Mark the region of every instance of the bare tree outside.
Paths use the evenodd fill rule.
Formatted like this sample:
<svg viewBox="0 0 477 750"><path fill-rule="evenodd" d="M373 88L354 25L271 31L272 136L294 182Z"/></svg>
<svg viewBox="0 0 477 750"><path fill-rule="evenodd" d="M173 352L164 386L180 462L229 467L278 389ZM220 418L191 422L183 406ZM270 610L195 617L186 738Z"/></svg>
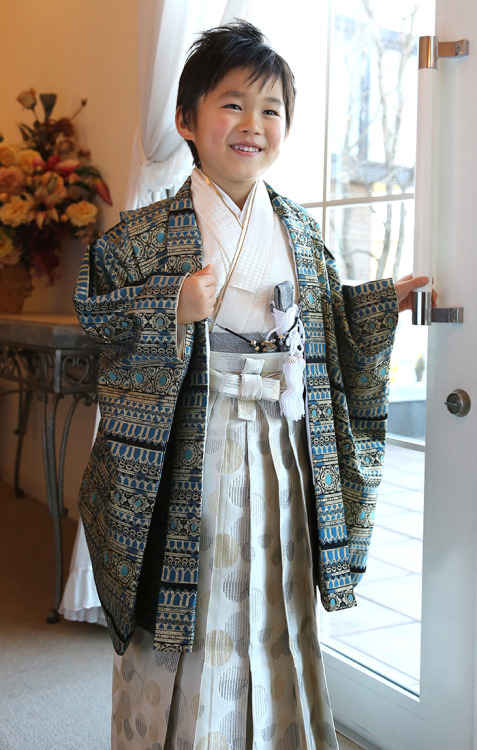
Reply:
<svg viewBox="0 0 477 750"><path fill-rule="evenodd" d="M406 155L406 129L410 125L405 110L416 93L410 82L416 60L417 42L414 30L415 18L421 2L416 0L397 29L382 28L376 10L378 0L359 0L359 10L353 18L337 15L335 25L336 50L346 68L347 89L343 92L346 97L345 124L331 164L331 189L333 198L365 198L409 193L414 186L413 141L410 145L412 153ZM371 243L371 225L376 226L378 204L346 206L331 212L330 224L334 249L340 253L344 277L351 279L372 275L376 278L398 274L406 236L408 207L407 200L379 204L380 241Z"/></svg>

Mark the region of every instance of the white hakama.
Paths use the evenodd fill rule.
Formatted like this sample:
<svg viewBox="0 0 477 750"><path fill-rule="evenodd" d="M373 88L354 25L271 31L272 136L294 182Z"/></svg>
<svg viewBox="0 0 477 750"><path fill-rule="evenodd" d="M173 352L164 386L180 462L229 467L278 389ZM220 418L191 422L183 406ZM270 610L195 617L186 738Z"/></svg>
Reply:
<svg viewBox="0 0 477 750"><path fill-rule="evenodd" d="M196 624L193 652L181 654L153 652L152 635L140 629L123 657L115 657L113 699L113 750L308 750L337 748L318 638L315 592L306 505L310 476L304 421L290 422L281 416L278 401L279 381L272 376L281 370L281 353L249 356L211 353L211 390L206 448ZM241 372L246 362L246 372L263 367L261 375L252 375L259 390L261 380L272 399L237 398L232 395L239 379L227 378L223 371Z"/></svg>

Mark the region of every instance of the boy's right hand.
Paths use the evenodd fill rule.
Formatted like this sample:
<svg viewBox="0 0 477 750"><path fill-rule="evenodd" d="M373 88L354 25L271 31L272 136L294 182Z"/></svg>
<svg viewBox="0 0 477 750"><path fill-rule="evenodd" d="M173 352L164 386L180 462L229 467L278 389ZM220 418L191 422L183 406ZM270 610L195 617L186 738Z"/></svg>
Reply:
<svg viewBox="0 0 477 750"><path fill-rule="evenodd" d="M177 312L177 319L178 323L186 324L203 320L210 316L213 311L216 299L216 278L211 264L208 264L206 267L190 275L184 280L179 297Z"/></svg>

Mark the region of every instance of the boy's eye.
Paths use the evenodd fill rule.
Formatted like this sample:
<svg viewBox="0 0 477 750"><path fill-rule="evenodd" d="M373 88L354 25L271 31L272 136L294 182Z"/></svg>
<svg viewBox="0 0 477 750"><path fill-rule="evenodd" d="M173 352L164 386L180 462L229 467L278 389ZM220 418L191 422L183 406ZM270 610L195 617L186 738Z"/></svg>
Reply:
<svg viewBox="0 0 477 750"><path fill-rule="evenodd" d="M224 108L229 108L240 111L241 109L241 108L238 104L234 103L227 103Z"/></svg>
<svg viewBox="0 0 477 750"><path fill-rule="evenodd" d="M266 109L268 110L264 110L264 114L266 115L279 116L279 114L276 110L270 109Z"/></svg>

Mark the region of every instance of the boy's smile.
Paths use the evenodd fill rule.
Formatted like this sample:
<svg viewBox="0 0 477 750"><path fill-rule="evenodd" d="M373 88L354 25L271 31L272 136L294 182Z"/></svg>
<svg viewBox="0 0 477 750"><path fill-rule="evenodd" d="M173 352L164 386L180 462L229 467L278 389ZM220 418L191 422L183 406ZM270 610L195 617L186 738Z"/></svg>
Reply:
<svg viewBox="0 0 477 750"><path fill-rule="evenodd" d="M194 122L184 122L181 111L176 113L176 123L178 131L185 139L193 141L198 151L202 171L229 195L239 207L243 207L248 194L256 179L266 171L277 159L286 136L286 116L280 79L257 80L251 84L249 78L251 71L241 68L235 68L226 75L213 90L200 98Z"/></svg>

